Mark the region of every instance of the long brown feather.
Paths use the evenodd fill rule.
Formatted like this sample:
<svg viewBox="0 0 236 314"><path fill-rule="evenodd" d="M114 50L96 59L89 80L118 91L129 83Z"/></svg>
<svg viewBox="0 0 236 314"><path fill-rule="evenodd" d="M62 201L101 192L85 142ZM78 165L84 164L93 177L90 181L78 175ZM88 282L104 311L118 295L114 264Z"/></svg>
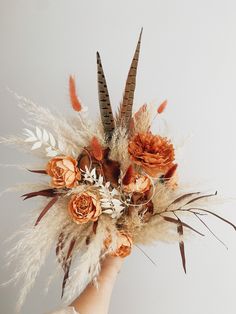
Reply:
<svg viewBox="0 0 236 314"><path fill-rule="evenodd" d="M97 71L98 87L98 91L100 110L101 118L105 134L109 141L112 137L113 132L115 127L114 119L111 106L108 90L105 77L103 70L103 69L100 56L98 52L97 53Z"/></svg>
<svg viewBox="0 0 236 314"><path fill-rule="evenodd" d="M137 69L139 57L141 42L142 33L143 29L141 29L138 42L136 48L132 61L126 82L125 90L119 113L118 114L118 124L122 124L128 128L129 129L130 124L132 116L132 110L133 106L134 94L136 83L136 79Z"/></svg>

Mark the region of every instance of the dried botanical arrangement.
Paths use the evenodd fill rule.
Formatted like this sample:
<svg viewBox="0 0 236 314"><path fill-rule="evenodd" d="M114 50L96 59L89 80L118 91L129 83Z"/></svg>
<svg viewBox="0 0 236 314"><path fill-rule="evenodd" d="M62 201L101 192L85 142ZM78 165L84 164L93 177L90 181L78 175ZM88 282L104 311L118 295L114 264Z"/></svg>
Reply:
<svg viewBox="0 0 236 314"><path fill-rule="evenodd" d="M234 224L208 209L209 201L217 194L203 194L199 191L185 191L179 184L177 174L177 164L175 160L175 148L171 140L167 137L152 133L151 126L155 118L150 107L145 104L133 115L134 95L142 32L141 32L130 68L122 101L117 114L113 114L105 77L100 57L97 52L97 66L99 105L102 120L97 124L89 122L88 114L77 95L75 81L72 75L69 79L70 100L73 108L76 112L71 119L51 112L47 109L36 105L30 101L20 97L20 105L28 114L27 128L23 130L25 135L0 139L4 143L17 145L37 155L42 160L37 168L30 171L47 179L42 183L25 186L31 190L22 196L26 199L42 196L43 206L33 212L34 225L30 222L22 231L18 243L9 253L9 260L17 260L18 266L11 280L15 282L23 278L24 284L18 303L20 309L51 249L55 248L58 270L63 269L64 275L61 293L67 303L83 290L87 283L96 280L100 270L100 262L109 254L115 256L125 257L129 255L134 245L151 243L158 240L177 240L184 270L186 273L186 264L184 240L183 236L186 229L203 236L203 234L184 221L187 215L192 215L205 227L212 232L204 221L204 215L212 215L235 228ZM161 115L168 102L164 101L156 110L156 116Z"/></svg>

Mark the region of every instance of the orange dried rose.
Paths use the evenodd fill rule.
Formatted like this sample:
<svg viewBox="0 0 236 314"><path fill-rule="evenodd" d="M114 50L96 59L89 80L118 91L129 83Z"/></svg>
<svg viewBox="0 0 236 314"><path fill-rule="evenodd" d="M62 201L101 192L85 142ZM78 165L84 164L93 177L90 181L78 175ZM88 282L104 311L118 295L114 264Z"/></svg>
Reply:
<svg viewBox="0 0 236 314"><path fill-rule="evenodd" d="M164 173L173 165L174 157L174 148L171 142L167 138L156 135L154 135L150 132L146 133L139 133L134 136L131 140L128 147L129 153L133 162L138 165L141 165L147 174L154 177Z"/></svg>
<svg viewBox="0 0 236 314"><path fill-rule="evenodd" d="M72 196L68 204L68 210L69 214L75 223L80 224L86 223L90 221L97 221L100 214L101 214L102 210L100 204L100 202L96 194L95 194L90 191L86 191L81 194L76 194Z"/></svg>
<svg viewBox="0 0 236 314"><path fill-rule="evenodd" d="M123 185L123 191L127 193L144 193L150 190L151 185L151 181L149 177L142 175L136 174L131 178L131 182L129 184L125 185Z"/></svg>
<svg viewBox="0 0 236 314"><path fill-rule="evenodd" d="M132 240L130 236L127 232L123 231L118 231L117 236L117 246L115 251L111 252L111 256L124 258L130 255L132 247ZM105 240L104 243L105 248L108 249L112 242L112 239L110 233Z"/></svg>
<svg viewBox="0 0 236 314"><path fill-rule="evenodd" d="M47 165L46 172L47 170L48 175L52 177L51 185L55 188L65 188L63 187L71 188L76 186L81 178L81 174L78 168L77 167L77 161L71 157L69 156L56 156L49 161Z"/></svg>

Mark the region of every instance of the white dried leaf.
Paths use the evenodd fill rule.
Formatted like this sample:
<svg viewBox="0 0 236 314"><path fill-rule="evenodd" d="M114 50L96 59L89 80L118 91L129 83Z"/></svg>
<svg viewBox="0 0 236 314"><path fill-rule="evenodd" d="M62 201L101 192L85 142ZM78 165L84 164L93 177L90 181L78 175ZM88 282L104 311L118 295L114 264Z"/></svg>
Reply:
<svg viewBox="0 0 236 314"><path fill-rule="evenodd" d="M102 178L101 174L99 174L98 181L99 185L101 183L103 183L103 176Z"/></svg>
<svg viewBox="0 0 236 314"><path fill-rule="evenodd" d="M61 152L63 152L65 150L65 146L63 142L59 141L58 142L58 147Z"/></svg>
<svg viewBox="0 0 236 314"><path fill-rule="evenodd" d="M25 133L26 135L31 137L35 137L35 134L30 130L26 128L24 128Z"/></svg>
<svg viewBox="0 0 236 314"><path fill-rule="evenodd" d="M49 139L49 135L47 131L44 129L43 130L43 141L47 143Z"/></svg>
<svg viewBox="0 0 236 314"><path fill-rule="evenodd" d="M107 208L111 208L112 206L111 207L111 202L110 201L106 201L102 200L102 207Z"/></svg>
<svg viewBox="0 0 236 314"><path fill-rule="evenodd" d="M105 187L107 190L110 186L110 182L108 182L110 181L106 182Z"/></svg>
<svg viewBox="0 0 236 314"><path fill-rule="evenodd" d="M36 127L36 134L39 140L42 140L42 131L38 128L40 127Z"/></svg>
<svg viewBox="0 0 236 314"><path fill-rule="evenodd" d="M119 192L115 189L114 189L110 192L112 196L119 195Z"/></svg>
<svg viewBox="0 0 236 314"><path fill-rule="evenodd" d="M35 142L32 147L31 150L34 150L40 148L42 146L42 142L38 141L39 142Z"/></svg>
<svg viewBox="0 0 236 314"><path fill-rule="evenodd" d="M95 182L94 181L93 179L89 178L88 178L85 180L91 183Z"/></svg>
<svg viewBox="0 0 236 314"><path fill-rule="evenodd" d="M112 215L110 214L113 214L113 210L111 209L106 209L102 211L104 212L104 213Z"/></svg>
<svg viewBox="0 0 236 314"><path fill-rule="evenodd" d="M112 202L115 206L119 206L121 204L120 200L116 199L113 199Z"/></svg>
<svg viewBox="0 0 236 314"><path fill-rule="evenodd" d="M27 142L34 142L38 139L35 137L29 137L23 141Z"/></svg>
<svg viewBox="0 0 236 314"><path fill-rule="evenodd" d="M49 137L51 146L54 147L56 146L56 141L54 137L51 133L49 133Z"/></svg>
<svg viewBox="0 0 236 314"><path fill-rule="evenodd" d="M48 151L47 154L47 156L52 157L54 157L58 155L58 152L56 151L50 150L52 151Z"/></svg>
<svg viewBox="0 0 236 314"><path fill-rule="evenodd" d="M96 178L96 169L94 167L93 170L91 172L91 178L92 176L95 180Z"/></svg>
<svg viewBox="0 0 236 314"><path fill-rule="evenodd" d="M114 212L111 214L111 218L115 219L119 218L122 214L121 212L116 213L118 212Z"/></svg>

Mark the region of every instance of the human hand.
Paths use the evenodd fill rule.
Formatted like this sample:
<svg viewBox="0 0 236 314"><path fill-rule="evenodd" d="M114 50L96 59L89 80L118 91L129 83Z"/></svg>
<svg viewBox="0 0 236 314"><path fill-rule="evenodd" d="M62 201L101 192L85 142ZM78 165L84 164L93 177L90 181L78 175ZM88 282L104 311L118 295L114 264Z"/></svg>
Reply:
<svg viewBox="0 0 236 314"><path fill-rule="evenodd" d="M75 309L77 311L81 314L107 314L108 312L112 291L118 274L122 266L124 258L108 256L102 263L101 267L101 271L98 278L98 282L99 288L97 289L94 285L90 283L78 298L71 304Z"/></svg>

